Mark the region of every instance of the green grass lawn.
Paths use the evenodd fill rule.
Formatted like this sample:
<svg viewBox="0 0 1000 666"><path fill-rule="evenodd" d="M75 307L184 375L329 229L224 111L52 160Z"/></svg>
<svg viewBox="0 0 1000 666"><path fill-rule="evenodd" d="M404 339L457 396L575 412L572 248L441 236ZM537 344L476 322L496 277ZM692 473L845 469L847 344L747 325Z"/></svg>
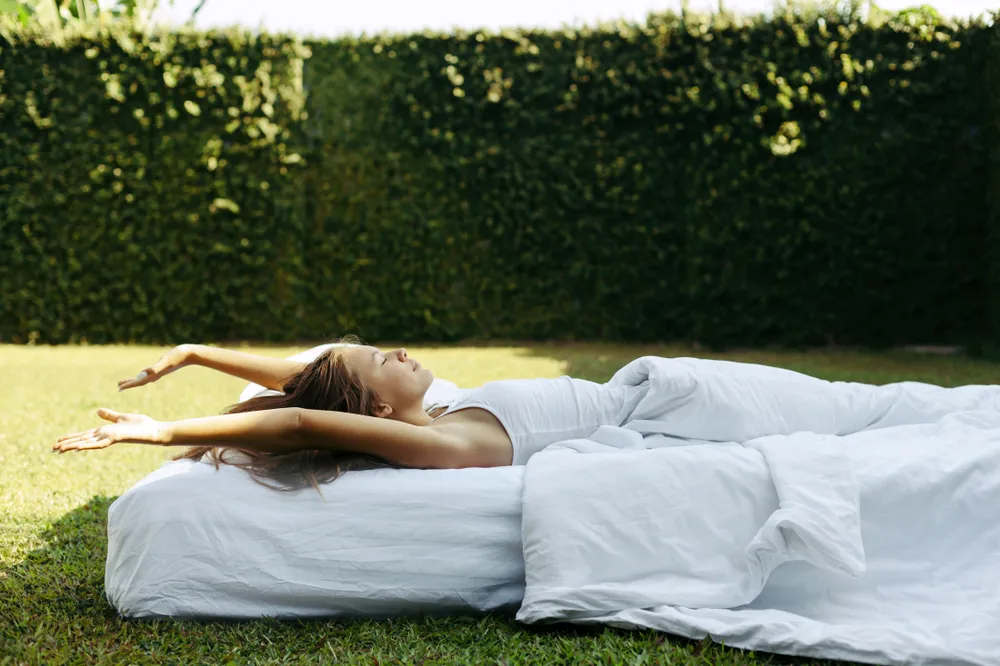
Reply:
<svg viewBox="0 0 1000 666"><path fill-rule="evenodd" d="M98 424L94 412L99 405L169 419L215 414L234 401L245 383L198 368L182 370L151 386L118 394L115 383L156 360L163 349L146 347L0 347L0 664L368 663L438 663L548 664L555 663L659 664L798 664L815 662L748 653L712 644L671 639L649 632L523 627L504 615L383 621L344 621L215 623L141 622L120 620L103 597L106 513L112 500L165 460L165 450L122 445L103 451L55 456L48 451L59 435ZM437 348L413 346L407 350L437 375L467 387L502 378L571 375L604 382L621 365L640 355L701 355L685 348L660 346L533 345ZM713 356L787 367L829 379L883 383L910 379L946 385L1000 382L1000 366L959 357L924 357L903 353L872 354L841 351L818 351L805 353L749 352ZM265 348L260 353L283 357L301 349Z"/></svg>

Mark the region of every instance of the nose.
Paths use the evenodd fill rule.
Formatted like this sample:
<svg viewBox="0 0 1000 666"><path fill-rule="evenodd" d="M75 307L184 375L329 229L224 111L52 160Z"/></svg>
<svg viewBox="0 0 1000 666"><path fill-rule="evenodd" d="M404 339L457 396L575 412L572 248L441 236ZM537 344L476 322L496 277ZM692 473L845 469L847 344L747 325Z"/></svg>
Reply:
<svg viewBox="0 0 1000 666"><path fill-rule="evenodd" d="M405 362L408 358L406 349L405 348L401 348L396 351L397 355L402 362Z"/></svg>

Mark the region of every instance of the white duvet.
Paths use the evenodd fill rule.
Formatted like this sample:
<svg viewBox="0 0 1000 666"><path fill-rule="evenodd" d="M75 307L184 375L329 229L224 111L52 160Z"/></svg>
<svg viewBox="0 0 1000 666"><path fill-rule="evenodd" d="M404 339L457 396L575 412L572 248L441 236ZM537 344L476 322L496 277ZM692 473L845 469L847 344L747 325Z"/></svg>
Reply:
<svg viewBox="0 0 1000 666"><path fill-rule="evenodd" d="M518 618L524 622L561 621L659 629L691 638L709 636L730 646L797 655L882 663L917 664L1000 664L1000 386L945 389L912 382L885 386L825 382L775 368L701 360L642 358L623 368L611 381L648 385L647 395L624 428L604 428L589 439L561 443L528 460L523 487L522 532L527 587Z"/></svg>

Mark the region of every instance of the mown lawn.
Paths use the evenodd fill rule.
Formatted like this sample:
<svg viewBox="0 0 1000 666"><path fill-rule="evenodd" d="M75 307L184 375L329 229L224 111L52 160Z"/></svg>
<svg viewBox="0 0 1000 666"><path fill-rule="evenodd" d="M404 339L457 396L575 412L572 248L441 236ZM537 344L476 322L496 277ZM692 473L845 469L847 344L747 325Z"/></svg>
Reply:
<svg viewBox="0 0 1000 666"><path fill-rule="evenodd" d="M680 641L651 633L566 628L528 629L503 616L409 619L377 622L345 621L216 623L138 622L119 619L103 597L106 512L114 498L163 462L164 450L121 445L105 451L58 456L48 452L58 435L95 425L95 408L103 406L169 419L214 414L233 401L245 383L198 368L183 370L150 387L117 394L116 380L132 375L157 358L163 349L137 346L81 347L0 347L0 664L119 664L449 663L536 664L571 663L642 664L710 664L817 663L738 651L705 642ZM469 347L408 347L410 353L438 375L468 387L501 378L570 375L603 381L627 361L644 354L709 356L681 347L586 345L473 346ZM947 385L1000 382L1000 365L958 357L927 357L900 352L877 354L827 350L800 353L738 352L715 356L782 366L830 379L884 383L908 379ZM272 348L258 351L281 357L302 349Z"/></svg>

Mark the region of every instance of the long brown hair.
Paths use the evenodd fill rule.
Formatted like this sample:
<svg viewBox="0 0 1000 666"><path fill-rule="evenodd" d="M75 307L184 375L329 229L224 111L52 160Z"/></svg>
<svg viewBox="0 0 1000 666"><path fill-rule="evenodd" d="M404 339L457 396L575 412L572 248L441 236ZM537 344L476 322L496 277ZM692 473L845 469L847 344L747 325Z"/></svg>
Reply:
<svg viewBox="0 0 1000 666"><path fill-rule="evenodd" d="M214 465L227 464L246 470L256 482L276 490L291 491L310 486L319 491L319 484L330 483L345 472L398 466L374 455L328 450L301 450L285 453L269 453L238 447L194 447L174 459L200 460L206 454ZM292 407L343 412L373 416L381 401L376 392L364 385L345 363L342 348L332 347L322 353L301 371L286 381L283 395L259 396L229 407L222 412L232 414ZM345 344L360 344L357 338L350 336L339 340Z"/></svg>

